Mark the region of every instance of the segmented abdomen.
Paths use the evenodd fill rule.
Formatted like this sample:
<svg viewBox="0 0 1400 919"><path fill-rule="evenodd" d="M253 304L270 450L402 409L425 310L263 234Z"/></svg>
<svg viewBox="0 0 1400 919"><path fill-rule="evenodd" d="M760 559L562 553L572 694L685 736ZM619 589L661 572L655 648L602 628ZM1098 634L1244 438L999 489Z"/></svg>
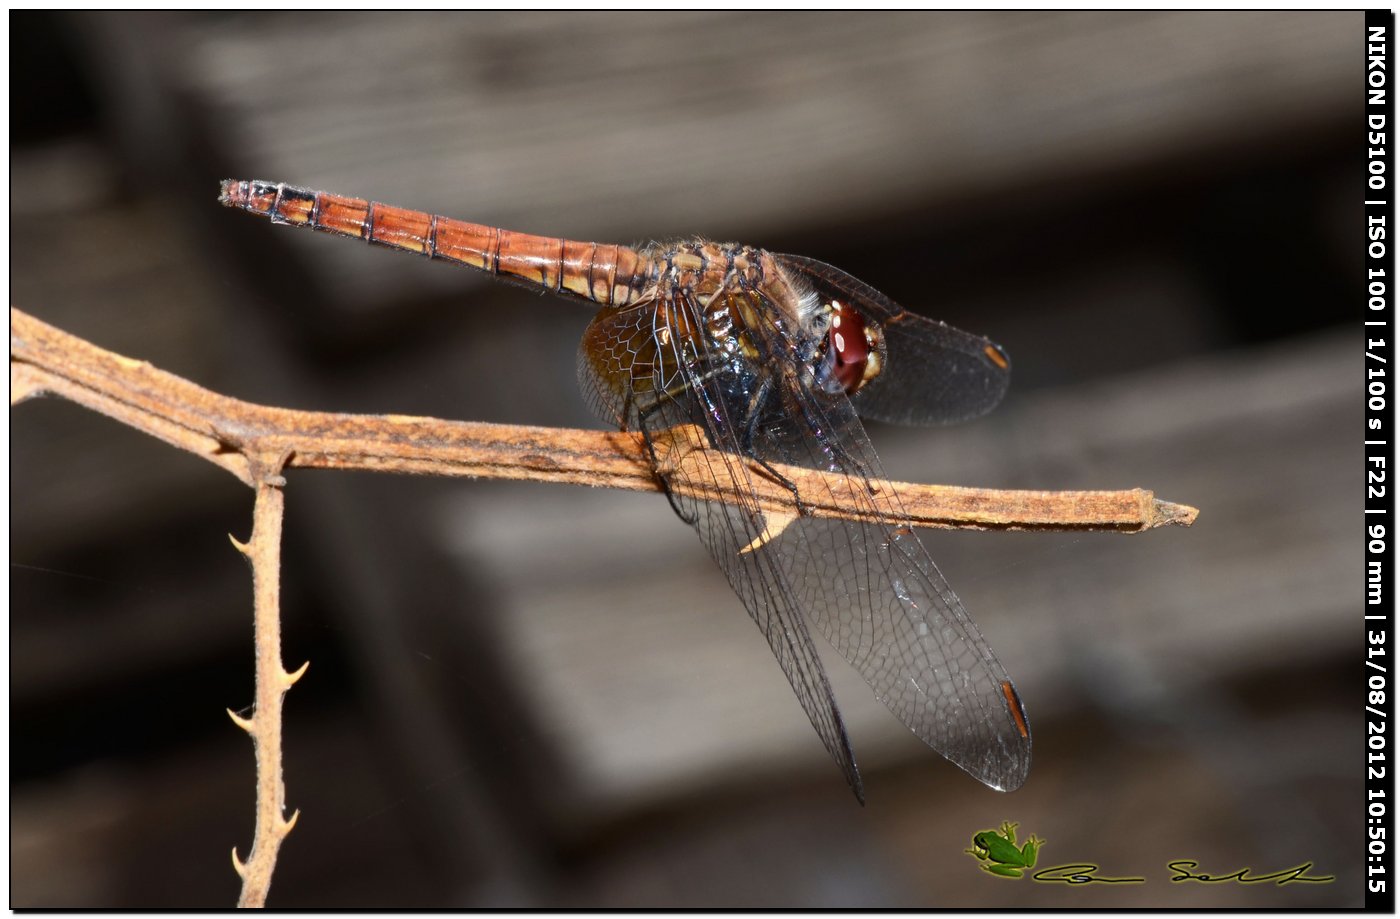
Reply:
<svg viewBox="0 0 1400 919"><path fill-rule="evenodd" d="M633 302L655 273L650 261L630 247L536 236L280 183L232 179L222 182L220 202L281 223L363 239L369 242L462 264L535 287L605 305L623 305Z"/></svg>

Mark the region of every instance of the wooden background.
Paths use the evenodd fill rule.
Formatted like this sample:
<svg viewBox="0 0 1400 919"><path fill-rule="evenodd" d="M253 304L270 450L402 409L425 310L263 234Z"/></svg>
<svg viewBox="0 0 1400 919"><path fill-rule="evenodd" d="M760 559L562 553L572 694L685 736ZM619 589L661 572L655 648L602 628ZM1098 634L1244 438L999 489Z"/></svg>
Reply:
<svg viewBox="0 0 1400 919"><path fill-rule="evenodd" d="M1021 688L1037 734L1031 780L1011 797L987 791L914 740L833 654L829 667L866 779L870 805L856 806L753 627L692 534L655 495L303 472L291 475L284 569L287 662L312 668L288 699L286 784L303 820L284 848L270 906L1352 906L1360 904L1361 686L1359 106L1360 13L558 14L12 14L11 301L39 318L232 395L293 407L587 427L572 357L588 312L436 264L255 221L215 205L218 179L282 180L539 233L625 242L695 233L807 254L842 266L912 308L997 339L1016 362L1011 396L987 420L939 431L869 428L892 477L954 484L1046 488L1146 487L1202 510L1197 527L1132 537L929 533L925 541ZM224 534L247 535L252 496L213 467L69 405L40 401L11 412L12 906L229 907L238 888L226 854L251 840L253 771L249 745L221 711L251 702L250 585ZM1088 860L1147 885L1069 889L991 879L963 853L973 833L1009 820L1047 840L1042 865ZM1333 885L1170 885L1170 858L1193 858L1217 873L1314 863Z"/></svg>

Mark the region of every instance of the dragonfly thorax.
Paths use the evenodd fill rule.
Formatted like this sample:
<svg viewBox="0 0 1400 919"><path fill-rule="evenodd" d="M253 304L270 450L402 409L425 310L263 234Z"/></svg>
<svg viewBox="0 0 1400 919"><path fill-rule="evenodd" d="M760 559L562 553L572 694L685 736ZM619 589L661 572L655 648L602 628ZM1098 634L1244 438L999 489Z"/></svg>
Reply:
<svg viewBox="0 0 1400 919"><path fill-rule="evenodd" d="M748 246L695 239L669 244L654 245L645 252L646 259L654 264L656 284L659 289L690 294L703 301L725 292L756 288L764 283L766 253Z"/></svg>
<svg viewBox="0 0 1400 919"><path fill-rule="evenodd" d="M646 254L654 267L654 286L644 290L639 299L674 305L665 310L668 334L683 342L712 357L769 364L783 359L804 362L815 352L816 336L812 335L801 315L800 295L766 251L743 245L711 242L697 239L653 247ZM706 341L701 347L697 335Z"/></svg>

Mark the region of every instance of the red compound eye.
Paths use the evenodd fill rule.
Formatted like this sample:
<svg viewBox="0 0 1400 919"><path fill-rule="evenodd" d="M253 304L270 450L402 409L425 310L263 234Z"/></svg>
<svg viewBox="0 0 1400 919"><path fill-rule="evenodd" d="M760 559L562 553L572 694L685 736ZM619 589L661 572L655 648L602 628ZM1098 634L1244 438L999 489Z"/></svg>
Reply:
<svg viewBox="0 0 1400 919"><path fill-rule="evenodd" d="M866 381L866 366L870 356L870 347L866 332L866 325L862 316L840 301L831 301L831 324L828 332L830 353L833 358L832 374L848 395L854 394Z"/></svg>

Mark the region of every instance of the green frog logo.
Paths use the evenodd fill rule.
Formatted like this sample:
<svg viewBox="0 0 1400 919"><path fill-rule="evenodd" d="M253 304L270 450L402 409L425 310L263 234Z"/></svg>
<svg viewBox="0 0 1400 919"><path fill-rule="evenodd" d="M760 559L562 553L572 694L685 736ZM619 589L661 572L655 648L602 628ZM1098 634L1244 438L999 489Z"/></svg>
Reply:
<svg viewBox="0 0 1400 919"><path fill-rule="evenodd" d="M1004 822L999 831L984 831L976 833L972 839L972 847L964 851L982 862L981 869L998 876L1009 878L1022 878L1025 870L1035 867L1039 850L1046 842L1032 835L1018 849L1015 830L1019 824Z"/></svg>

